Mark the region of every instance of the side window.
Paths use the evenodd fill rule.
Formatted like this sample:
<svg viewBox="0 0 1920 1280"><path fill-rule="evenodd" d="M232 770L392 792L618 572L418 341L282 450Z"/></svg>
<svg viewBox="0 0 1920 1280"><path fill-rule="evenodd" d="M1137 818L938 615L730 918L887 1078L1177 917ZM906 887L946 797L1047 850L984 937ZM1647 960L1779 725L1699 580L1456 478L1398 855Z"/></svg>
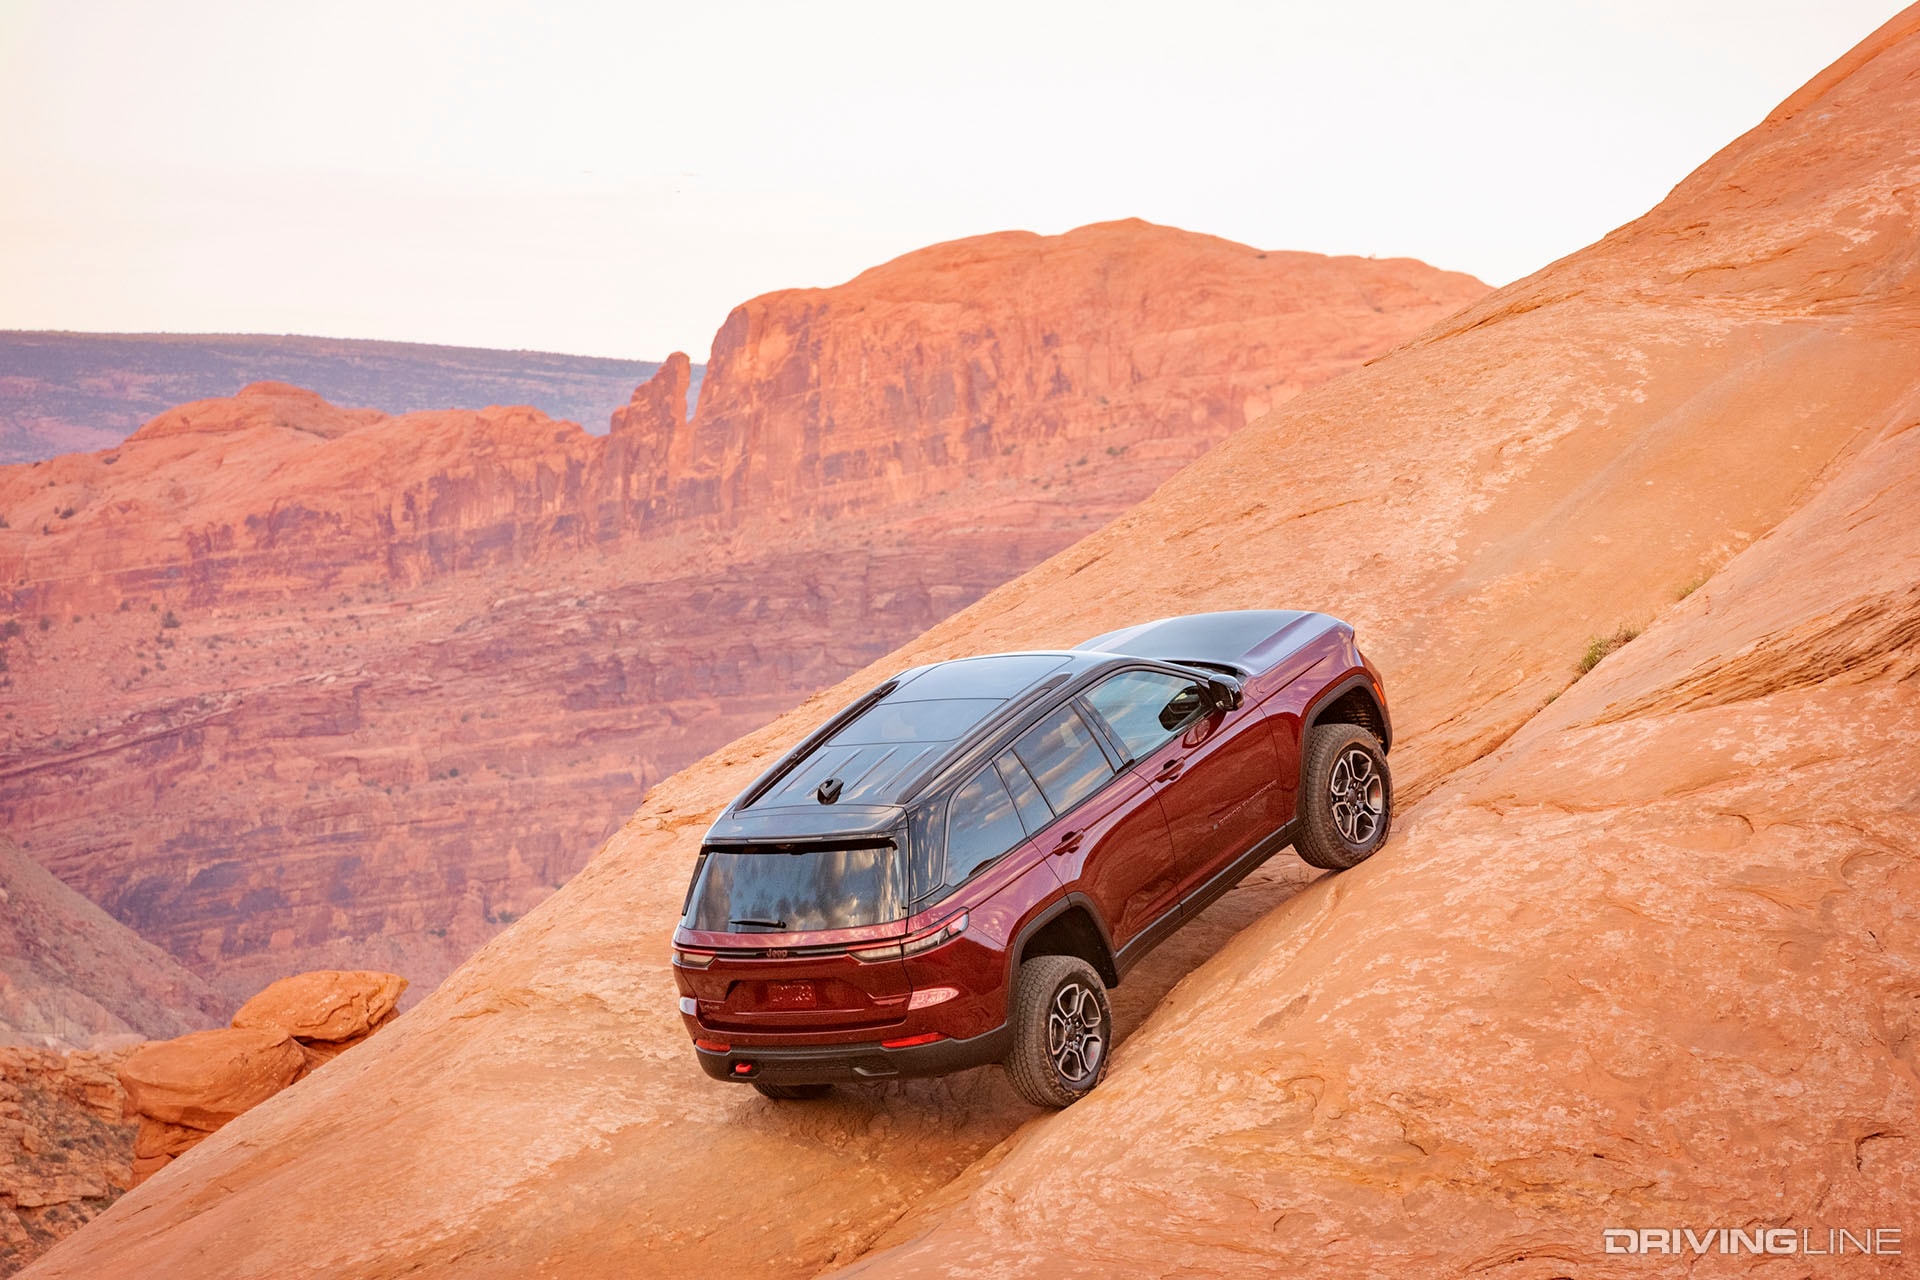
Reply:
<svg viewBox="0 0 1920 1280"><path fill-rule="evenodd" d="M1013 802L994 767L989 766L957 792L949 807L946 881L949 885L962 883L978 868L995 859L1025 840L1027 833L1014 808Z"/></svg>
<svg viewBox="0 0 1920 1280"><path fill-rule="evenodd" d="M1198 681L1153 671L1129 671L1112 676L1083 695L1115 732L1129 757L1140 760L1200 716L1206 705Z"/></svg>
<svg viewBox="0 0 1920 1280"><path fill-rule="evenodd" d="M1028 833L1035 834L1053 820L1054 815L1039 791L1027 769L1010 749L996 758L996 765Z"/></svg>
<svg viewBox="0 0 1920 1280"><path fill-rule="evenodd" d="M1047 715L1014 744L1013 752L1025 766L1054 813L1063 814L1104 785L1113 777L1113 769L1091 730L1072 705L1066 705Z"/></svg>

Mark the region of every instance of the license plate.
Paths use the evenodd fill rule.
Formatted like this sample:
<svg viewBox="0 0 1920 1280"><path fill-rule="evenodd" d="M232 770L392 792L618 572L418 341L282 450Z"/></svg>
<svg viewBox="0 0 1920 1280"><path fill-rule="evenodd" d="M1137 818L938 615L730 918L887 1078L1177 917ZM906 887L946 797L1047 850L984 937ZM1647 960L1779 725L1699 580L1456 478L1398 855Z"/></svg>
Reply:
<svg viewBox="0 0 1920 1280"><path fill-rule="evenodd" d="M768 1007L778 1009L810 1009L816 1007L817 999L814 983L808 981L774 982L769 984L767 999Z"/></svg>

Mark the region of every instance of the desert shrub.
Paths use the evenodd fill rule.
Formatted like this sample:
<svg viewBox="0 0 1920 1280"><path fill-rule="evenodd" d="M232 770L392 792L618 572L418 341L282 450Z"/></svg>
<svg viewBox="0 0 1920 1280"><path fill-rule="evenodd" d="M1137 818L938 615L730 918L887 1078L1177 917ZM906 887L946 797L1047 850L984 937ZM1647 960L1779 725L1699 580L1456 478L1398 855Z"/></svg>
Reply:
<svg viewBox="0 0 1920 1280"><path fill-rule="evenodd" d="M181 623L179 619L171 609L168 609L161 619L160 624L163 628L170 629L174 629L180 627Z"/></svg>
<svg viewBox="0 0 1920 1280"><path fill-rule="evenodd" d="M1612 635L1591 637L1577 667L1578 671L1583 675L1591 671L1610 654L1632 641L1640 634L1639 629L1622 624Z"/></svg>

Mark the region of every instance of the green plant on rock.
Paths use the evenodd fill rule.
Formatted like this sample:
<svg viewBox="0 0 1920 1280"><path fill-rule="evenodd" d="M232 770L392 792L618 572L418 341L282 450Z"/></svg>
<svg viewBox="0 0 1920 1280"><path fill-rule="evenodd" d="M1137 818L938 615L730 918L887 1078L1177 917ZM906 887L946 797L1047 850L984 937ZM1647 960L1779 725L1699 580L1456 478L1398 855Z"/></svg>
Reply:
<svg viewBox="0 0 1920 1280"><path fill-rule="evenodd" d="M1622 624L1612 635L1591 637L1577 667L1578 672L1583 675L1591 671L1610 654L1632 641L1640 634L1640 629Z"/></svg>

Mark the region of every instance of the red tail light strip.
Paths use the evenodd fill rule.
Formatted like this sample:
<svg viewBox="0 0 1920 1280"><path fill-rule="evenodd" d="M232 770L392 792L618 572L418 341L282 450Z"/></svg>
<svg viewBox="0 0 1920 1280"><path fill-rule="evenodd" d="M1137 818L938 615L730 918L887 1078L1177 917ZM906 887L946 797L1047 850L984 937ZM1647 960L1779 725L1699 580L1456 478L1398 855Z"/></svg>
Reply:
<svg viewBox="0 0 1920 1280"><path fill-rule="evenodd" d="M910 938L899 944L853 950L849 953L857 960L868 963L876 963L918 954L939 946L961 935L968 925L968 913L963 911L937 925L928 931Z"/></svg>

